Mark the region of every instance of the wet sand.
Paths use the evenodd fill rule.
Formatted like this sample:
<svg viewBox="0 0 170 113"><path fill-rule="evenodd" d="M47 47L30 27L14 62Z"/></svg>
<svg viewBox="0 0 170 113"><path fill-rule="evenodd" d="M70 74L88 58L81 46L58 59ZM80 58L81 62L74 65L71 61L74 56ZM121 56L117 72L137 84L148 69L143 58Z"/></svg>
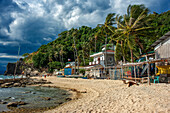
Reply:
<svg viewBox="0 0 170 113"><path fill-rule="evenodd" d="M127 87L127 84L123 84L123 82L119 80L97 80L66 78L58 78L53 76L51 77L44 78L47 80L52 82L54 84L49 84L47 85L68 89L75 89L77 93L78 92L79 95L74 94L73 100L66 103L56 108L51 110L45 111L47 113L80 113L131 113L129 112L136 113L170 113L170 84L152 84L150 85L146 84L134 85L130 87Z"/></svg>

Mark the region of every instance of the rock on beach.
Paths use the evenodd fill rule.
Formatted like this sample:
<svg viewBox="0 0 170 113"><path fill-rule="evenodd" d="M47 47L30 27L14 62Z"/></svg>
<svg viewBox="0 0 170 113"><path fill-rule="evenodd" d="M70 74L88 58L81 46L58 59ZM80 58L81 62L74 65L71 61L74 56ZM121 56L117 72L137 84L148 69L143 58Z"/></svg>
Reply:
<svg viewBox="0 0 170 113"><path fill-rule="evenodd" d="M18 102L11 102L7 104L7 107L18 107L20 105L26 105L27 103L20 101Z"/></svg>
<svg viewBox="0 0 170 113"><path fill-rule="evenodd" d="M30 85L43 84L50 84L52 83L48 81L43 79L37 79L33 78L35 79L31 78L25 78L21 79L12 79L1 81L3 83L0 84L0 88L4 88L15 87L26 87L26 85Z"/></svg>

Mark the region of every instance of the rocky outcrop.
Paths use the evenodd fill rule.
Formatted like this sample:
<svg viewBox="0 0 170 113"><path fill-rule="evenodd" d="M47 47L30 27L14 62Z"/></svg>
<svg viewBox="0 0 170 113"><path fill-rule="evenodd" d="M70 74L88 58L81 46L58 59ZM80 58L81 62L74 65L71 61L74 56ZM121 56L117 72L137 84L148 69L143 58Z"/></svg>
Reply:
<svg viewBox="0 0 170 113"><path fill-rule="evenodd" d="M0 81L0 88L4 88L15 87L26 87L24 86L29 85L44 84L51 84L51 82L46 81L48 80L40 79L36 79L28 78L24 78L22 79L13 79Z"/></svg>
<svg viewBox="0 0 170 113"><path fill-rule="evenodd" d="M21 59L17 62L17 66L16 65L16 63L8 63L7 66L6 70L4 74L5 75L11 75L12 74L13 75L15 71L15 68L17 67L16 72L15 74L21 74L22 72L22 67L23 63L24 63L22 59Z"/></svg>
<svg viewBox="0 0 170 113"><path fill-rule="evenodd" d="M22 58L17 62L17 66L16 67L16 63L8 63L7 66L6 70L4 74L5 75L14 75L14 73L17 75L21 75L24 70L24 75L27 76L34 76L39 75L39 71L35 69L34 70L33 64L25 64L25 63ZM16 74L15 71L15 67L16 69Z"/></svg>
<svg viewBox="0 0 170 113"><path fill-rule="evenodd" d="M7 68L4 74L5 75L15 74L14 73L16 65L16 63L8 63L7 66ZM18 66L16 67L18 67L16 71L16 74L21 74L22 73L20 69L18 68L20 67L18 63Z"/></svg>

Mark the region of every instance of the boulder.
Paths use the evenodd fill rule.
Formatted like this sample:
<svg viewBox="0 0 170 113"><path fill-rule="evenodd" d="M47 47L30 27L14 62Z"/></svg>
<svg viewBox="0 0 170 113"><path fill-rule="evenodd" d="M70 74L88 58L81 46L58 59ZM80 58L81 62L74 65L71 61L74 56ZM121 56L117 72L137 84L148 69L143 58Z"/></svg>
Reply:
<svg viewBox="0 0 170 113"><path fill-rule="evenodd" d="M63 104L63 102L58 102L59 105Z"/></svg>
<svg viewBox="0 0 170 113"><path fill-rule="evenodd" d="M24 92L21 93L25 94L32 93L30 92L32 91L28 91Z"/></svg>
<svg viewBox="0 0 170 113"><path fill-rule="evenodd" d="M52 84L52 82L45 82L45 84Z"/></svg>
<svg viewBox="0 0 170 113"><path fill-rule="evenodd" d="M62 93L62 95L67 95L67 93Z"/></svg>
<svg viewBox="0 0 170 113"><path fill-rule="evenodd" d="M26 87L26 84L22 84L21 87Z"/></svg>
<svg viewBox="0 0 170 113"><path fill-rule="evenodd" d="M87 93L87 91L85 90L81 90L83 91L79 91L79 93Z"/></svg>
<svg viewBox="0 0 170 113"><path fill-rule="evenodd" d="M39 75L39 74L38 70L34 70L36 71L31 71L30 76L35 76Z"/></svg>
<svg viewBox="0 0 170 113"><path fill-rule="evenodd" d="M7 83L1 84L1 88L7 88L11 86L12 84L13 86L13 82L9 82L11 83Z"/></svg>
<svg viewBox="0 0 170 113"><path fill-rule="evenodd" d="M26 105L27 103L20 101L18 102L11 102L7 104L7 107L16 107L20 105Z"/></svg>
<svg viewBox="0 0 170 113"><path fill-rule="evenodd" d="M72 100L72 98L67 98L64 100L68 101Z"/></svg>
<svg viewBox="0 0 170 113"><path fill-rule="evenodd" d="M43 97L44 100L51 100L51 98L49 97Z"/></svg>
<svg viewBox="0 0 170 113"><path fill-rule="evenodd" d="M21 83L15 83L14 82L13 87L17 87L21 86Z"/></svg>
<svg viewBox="0 0 170 113"><path fill-rule="evenodd" d="M1 104L7 104L7 102L3 101L1 102L0 103Z"/></svg>
<svg viewBox="0 0 170 113"><path fill-rule="evenodd" d="M32 82L28 82L30 83L27 83L27 85L31 85L35 83Z"/></svg>
<svg viewBox="0 0 170 113"><path fill-rule="evenodd" d="M37 94L35 92L31 92L31 94Z"/></svg>

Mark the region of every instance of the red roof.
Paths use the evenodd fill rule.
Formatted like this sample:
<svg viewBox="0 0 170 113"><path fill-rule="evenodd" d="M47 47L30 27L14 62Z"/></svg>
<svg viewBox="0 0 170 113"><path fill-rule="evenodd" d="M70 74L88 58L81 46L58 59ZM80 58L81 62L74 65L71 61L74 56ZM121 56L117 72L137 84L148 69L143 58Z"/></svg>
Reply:
<svg viewBox="0 0 170 113"><path fill-rule="evenodd" d="M107 52L115 52L112 50L107 50Z"/></svg>

